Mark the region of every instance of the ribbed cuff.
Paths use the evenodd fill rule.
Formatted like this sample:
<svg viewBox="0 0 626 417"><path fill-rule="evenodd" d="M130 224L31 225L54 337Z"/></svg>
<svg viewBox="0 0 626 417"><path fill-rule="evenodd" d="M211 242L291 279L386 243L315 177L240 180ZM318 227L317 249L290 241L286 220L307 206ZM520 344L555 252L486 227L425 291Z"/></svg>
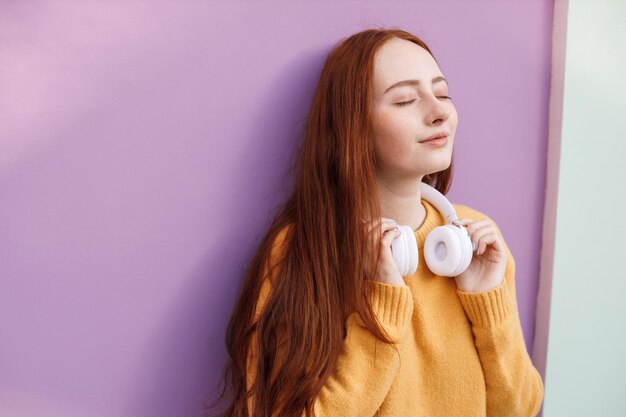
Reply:
<svg viewBox="0 0 626 417"><path fill-rule="evenodd" d="M405 285L394 285L372 280L366 280L364 285L368 286L371 291L370 296L370 302L374 312L379 321L394 342L399 342L406 333L410 323L413 310L413 301L411 292L409 287Z"/></svg>
<svg viewBox="0 0 626 417"><path fill-rule="evenodd" d="M490 290L483 292L465 292L457 289L457 293L459 297L467 316L474 326L481 327L487 327L496 326L502 323L512 315L513 309L513 305L505 278L500 285Z"/></svg>

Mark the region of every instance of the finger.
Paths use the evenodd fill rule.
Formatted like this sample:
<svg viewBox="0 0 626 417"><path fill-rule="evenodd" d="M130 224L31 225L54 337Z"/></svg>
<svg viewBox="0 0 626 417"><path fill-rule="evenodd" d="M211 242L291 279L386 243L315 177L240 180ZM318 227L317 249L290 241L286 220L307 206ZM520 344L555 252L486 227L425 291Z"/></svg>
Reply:
<svg viewBox="0 0 626 417"><path fill-rule="evenodd" d="M464 218L459 220L458 224L459 223L467 228L470 233L472 231L492 223L487 219L485 218L478 220ZM456 221L455 224L457 224Z"/></svg>
<svg viewBox="0 0 626 417"><path fill-rule="evenodd" d="M495 243L496 239L495 234L491 233L488 234L483 236L479 241L479 243L477 251L477 255L480 255L485 253L488 246L492 245Z"/></svg>
<svg viewBox="0 0 626 417"><path fill-rule="evenodd" d="M477 243L479 236L475 235L476 227L478 222L472 219L464 218L460 218L452 222L452 224L459 226L465 229L472 242L472 251L476 251L478 248L478 243ZM480 226L480 223L477 225Z"/></svg>
<svg viewBox="0 0 626 417"><path fill-rule="evenodd" d="M459 224L465 226L473 243L473 250L480 254L485 253L487 245L492 245L496 250L504 252L505 250L502 242L493 223L487 218L485 217L479 220L475 220L466 218L460 218L452 224ZM494 239L487 242L481 242L481 238L487 235L489 233L494 233Z"/></svg>
<svg viewBox="0 0 626 417"><path fill-rule="evenodd" d="M485 234L490 230L495 230L492 224L488 223L476 223L476 222L469 225L466 228L470 237L475 236L477 238Z"/></svg>
<svg viewBox="0 0 626 417"><path fill-rule="evenodd" d="M375 247L378 245L379 240L381 240L384 236L397 227L397 223L386 223L379 221L377 223L378 227L374 226L370 231L369 235Z"/></svg>
<svg viewBox="0 0 626 417"><path fill-rule="evenodd" d="M378 227L392 225L393 228L397 223L392 219L382 217L368 222L370 232Z"/></svg>
<svg viewBox="0 0 626 417"><path fill-rule="evenodd" d="M479 255L485 253L488 246L492 246L495 250L499 251L504 252L504 247L498 235L494 228L481 236L478 241L478 247L477 254Z"/></svg>
<svg viewBox="0 0 626 417"><path fill-rule="evenodd" d="M465 224L463 225L470 223L474 221L473 219L465 218L458 218L451 223L456 224Z"/></svg>
<svg viewBox="0 0 626 417"><path fill-rule="evenodd" d="M381 242L383 246L390 246L394 240L400 237L401 233L398 228L393 228L395 229L391 230L384 234L384 235Z"/></svg>
<svg viewBox="0 0 626 417"><path fill-rule="evenodd" d="M381 218L379 222L377 223L379 227L380 227L382 232L380 233L385 233L386 231L391 230L397 227L397 223L392 219Z"/></svg>
<svg viewBox="0 0 626 417"><path fill-rule="evenodd" d="M456 220L452 222L455 223L459 223L457 222L466 223L464 224L475 222L489 220L486 218L479 219L463 218L459 218Z"/></svg>
<svg viewBox="0 0 626 417"><path fill-rule="evenodd" d="M473 249L478 253L483 253L479 252L481 241L484 237L491 233L494 233L495 231L490 225L486 225L476 230L470 231L468 228L469 235L473 245Z"/></svg>
<svg viewBox="0 0 626 417"><path fill-rule="evenodd" d="M492 233L492 237L488 243L490 245L496 250L500 252L505 252L505 249L501 239L497 232L495 228L494 227L494 231Z"/></svg>
<svg viewBox="0 0 626 417"><path fill-rule="evenodd" d="M462 225L463 223L466 219L462 218L457 218L457 219L452 221L452 224L458 225Z"/></svg>
<svg viewBox="0 0 626 417"><path fill-rule="evenodd" d="M383 223L382 228L382 233L384 233L394 229L398 228L398 227L397 223L393 222L395 223Z"/></svg>
<svg viewBox="0 0 626 417"><path fill-rule="evenodd" d="M474 220L465 218L460 218L462 219L459 219L452 221L452 224L456 226L459 226L467 228Z"/></svg>

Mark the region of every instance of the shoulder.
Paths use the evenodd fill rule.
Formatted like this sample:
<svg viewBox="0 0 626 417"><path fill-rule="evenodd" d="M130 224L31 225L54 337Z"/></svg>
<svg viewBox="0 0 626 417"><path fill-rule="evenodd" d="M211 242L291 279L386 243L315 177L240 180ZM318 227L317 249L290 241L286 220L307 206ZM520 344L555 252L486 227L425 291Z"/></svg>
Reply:
<svg viewBox="0 0 626 417"><path fill-rule="evenodd" d="M483 212L475 208L466 205L460 204L452 203L456 213L459 218L467 218L475 220L479 220L483 218L489 218L489 216Z"/></svg>

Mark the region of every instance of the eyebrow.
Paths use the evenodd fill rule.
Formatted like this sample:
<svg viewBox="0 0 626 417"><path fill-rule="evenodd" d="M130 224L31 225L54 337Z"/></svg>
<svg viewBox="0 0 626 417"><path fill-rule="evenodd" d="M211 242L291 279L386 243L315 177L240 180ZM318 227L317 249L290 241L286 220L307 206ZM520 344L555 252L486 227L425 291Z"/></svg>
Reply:
<svg viewBox="0 0 626 417"><path fill-rule="evenodd" d="M414 79L408 79L410 80L405 80L397 82L393 84L386 89L383 94L387 93L390 90L394 88L409 85L419 85L421 81ZM433 84L437 82L443 81L447 84L448 84L447 80L445 77L441 76L437 76L432 79L431 82Z"/></svg>

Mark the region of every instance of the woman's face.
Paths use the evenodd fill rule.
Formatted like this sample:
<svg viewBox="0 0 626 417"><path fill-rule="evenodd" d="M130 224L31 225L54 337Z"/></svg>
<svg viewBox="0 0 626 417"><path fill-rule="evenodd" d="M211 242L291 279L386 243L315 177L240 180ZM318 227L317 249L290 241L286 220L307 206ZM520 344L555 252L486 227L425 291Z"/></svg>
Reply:
<svg viewBox="0 0 626 417"><path fill-rule="evenodd" d="M374 60L374 86L372 108L375 150L377 163L377 175L387 180L408 179L420 180L422 176L447 169L451 162L454 136L458 122L458 117L454 104L447 98L448 88L446 81L434 79L443 76L436 62L428 52L417 44L398 38L392 38L379 49ZM435 146L419 142L438 132L446 132L448 141L444 146ZM392 85L407 80L412 80L394 87Z"/></svg>

